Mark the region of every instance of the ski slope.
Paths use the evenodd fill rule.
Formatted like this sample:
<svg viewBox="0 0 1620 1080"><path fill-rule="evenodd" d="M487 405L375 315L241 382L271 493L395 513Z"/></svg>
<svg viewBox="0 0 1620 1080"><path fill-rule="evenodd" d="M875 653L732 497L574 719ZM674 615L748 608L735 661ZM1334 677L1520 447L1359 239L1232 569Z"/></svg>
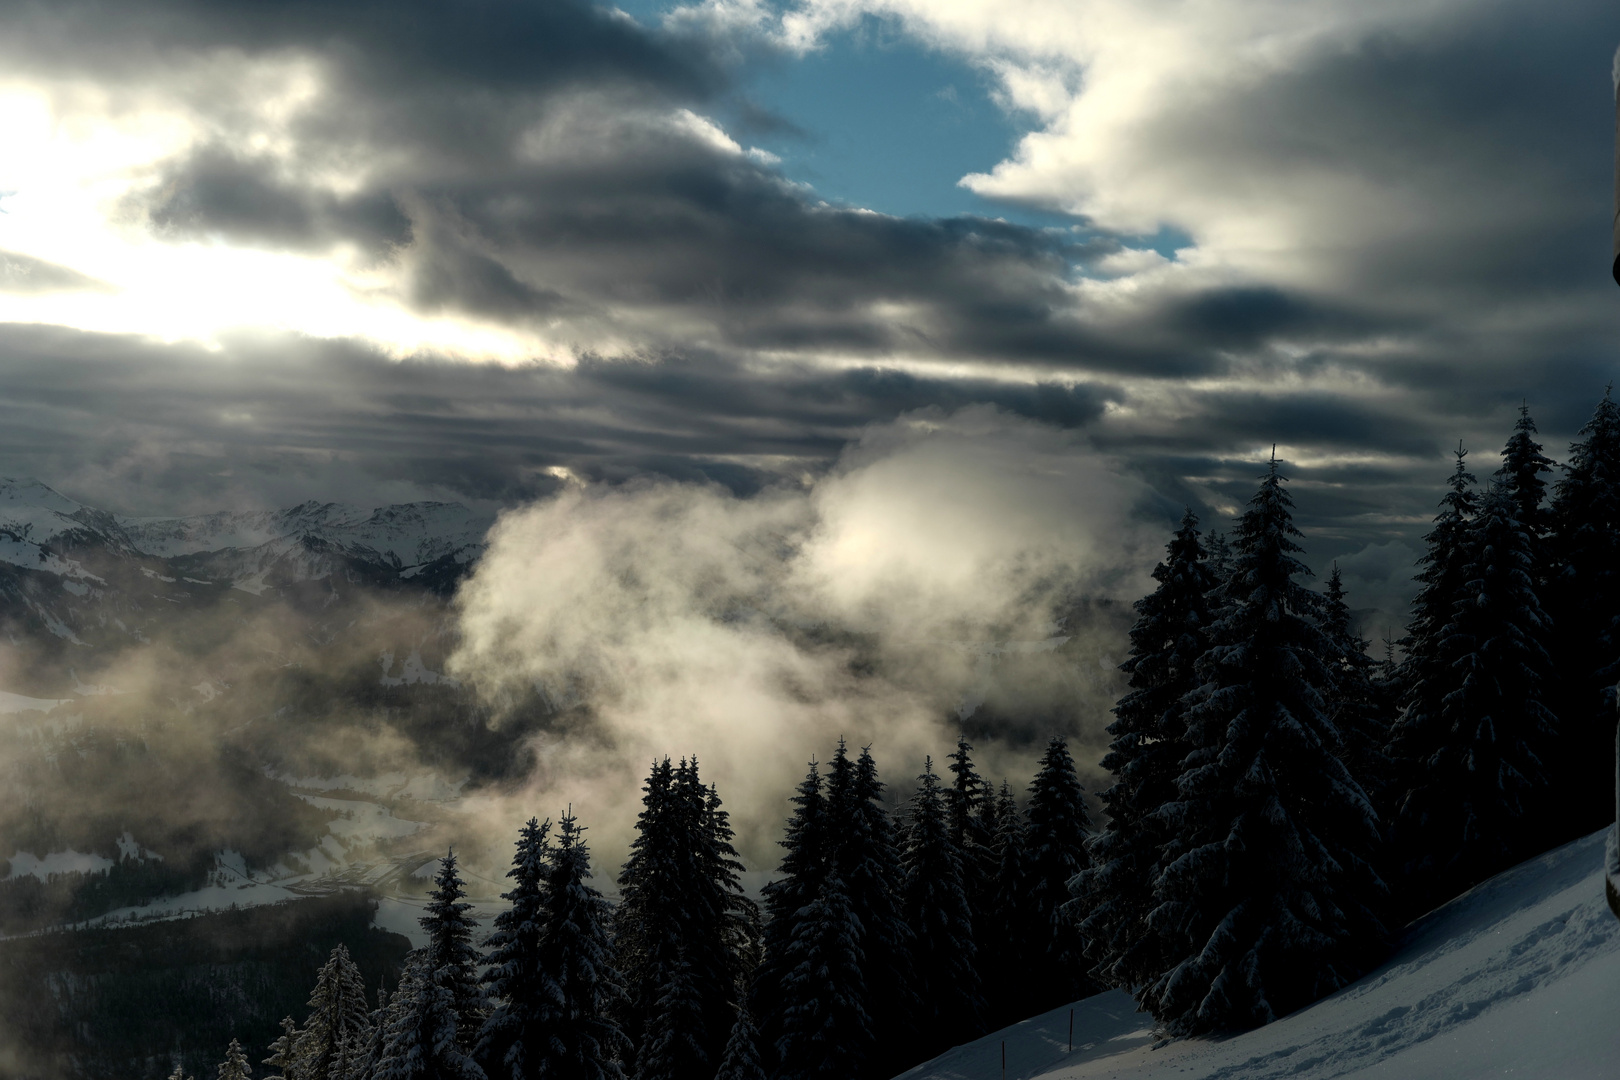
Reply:
<svg viewBox="0 0 1620 1080"><path fill-rule="evenodd" d="M1074 1003L1074 1052L1067 1052L1069 1006L1032 1018L955 1049L901 1075L907 1080L1000 1080L1005 1042L1007 1080L1251 1080L1353 1078L1357 1080L1459 1080L1502 1076L1556 1080L1613 1080L1620 1075L1620 923L1604 900L1605 833L1600 832L1535 858L1490 880L1411 925L1387 964L1334 995L1263 1028L1231 1037L1184 1039L1161 1044L1127 995L1115 990Z"/></svg>

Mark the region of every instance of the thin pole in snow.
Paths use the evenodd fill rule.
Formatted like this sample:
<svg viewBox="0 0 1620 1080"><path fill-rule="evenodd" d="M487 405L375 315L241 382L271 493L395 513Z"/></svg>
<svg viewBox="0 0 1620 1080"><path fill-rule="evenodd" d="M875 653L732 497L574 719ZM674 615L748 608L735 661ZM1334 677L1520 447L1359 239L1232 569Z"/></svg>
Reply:
<svg viewBox="0 0 1620 1080"><path fill-rule="evenodd" d="M1002 1080L1006 1080L1006 1044L1004 1039L1001 1044L1002 1064Z"/></svg>
<svg viewBox="0 0 1620 1080"><path fill-rule="evenodd" d="M1068 1052L1072 1053L1073 1048L1074 1008L1069 1009L1069 1025Z"/></svg>

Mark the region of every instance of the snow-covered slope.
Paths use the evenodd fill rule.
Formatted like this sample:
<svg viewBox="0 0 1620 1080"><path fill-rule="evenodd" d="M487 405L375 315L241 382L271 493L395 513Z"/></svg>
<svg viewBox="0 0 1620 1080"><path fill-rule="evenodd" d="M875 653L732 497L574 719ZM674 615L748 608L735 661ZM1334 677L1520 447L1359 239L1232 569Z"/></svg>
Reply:
<svg viewBox="0 0 1620 1080"><path fill-rule="evenodd" d="M1135 1012L1131 998L1115 990L1074 1004L1074 1052L1067 1052L1069 1006L1039 1016L958 1048L903 1074L906 1080L996 1080L1006 1045L1006 1080L1279 1080L1329 1080L1457 1080L1500 1075L1551 1080L1611 1080L1620 1075L1620 923L1604 901L1606 830L1533 859L1479 886L1409 927L1398 950L1383 967L1327 999L1263 1028L1224 1039L1183 1039L1155 1047L1151 1018Z"/></svg>

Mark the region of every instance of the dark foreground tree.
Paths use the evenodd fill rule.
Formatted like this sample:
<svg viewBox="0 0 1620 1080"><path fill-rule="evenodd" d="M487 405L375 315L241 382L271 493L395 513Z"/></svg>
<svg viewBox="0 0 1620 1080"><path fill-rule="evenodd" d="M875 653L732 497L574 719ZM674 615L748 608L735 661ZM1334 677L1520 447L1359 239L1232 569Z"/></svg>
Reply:
<svg viewBox="0 0 1620 1080"><path fill-rule="evenodd" d="M1210 648L1198 662L1204 697L1186 713L1188 751L1177 786L1180 798L1157 811L1185 847L1158 875L1150 927L1181 946L1180 955L1145 989L1145 1002L1172 1030L1185 1033L1248 1027L1269 1022L1349 982L1380 955L1384 932L1375 910L1385 890L1373 867L1380 829L1370 801L1339 758L1343 743L1325 712L1322 690L1328 684L1317 597L1295 579L1310 573L1301 561L1283 478L1274 457L1235 532L1234 563L1223 616L1212 629Z"/></svg>
<svg viewBox="0 0 1620 1080"><path fill-rule="evenodd" d="M1153 886L1159 872L1181 849L1160 809L1179 798L1175 784L1186 752L1185 717L1188 696L1201 684L1194 665L1207 649L1218 578L1205 561L1194 514L1188 509L1153 576L1159 587L1134 605L1139 617L1131 630L1131 655L1121 667L1129 674L1129 690L1116 706L1110 748L1102 763L1116 779L1100 796L1108 815L1104 826L1090 841L1090 865L1072 880L1072 911L1095 979L1137 992L1162 973L1182 944L1155 932L1146 919L1154 905Z"/></svg>
<svg viewBox="0 0 1620 1080"><path fill-rule="evenodd" d="M554 975L541 964L541 944L544 936L547 880L551 873L553 852L549 839L551 823L530 819L520 830L512 865L506 876L514 882L511 890L501 895L511 905L495 917L492 932L485 942L487 967L482 977L492 1003L478 1040L477 1055L485 1070L504 1080L537 1080L541 1075L538 1064L545 1054L542 1019L559 995Z"/></svg>
<svg viewBox="0 0 1620 1080"><path fill-rule="evenodd" d="M1025 982L1029 1012L1044 1011L1092 992L1096 988L1087 978L1082 942L1073 911L1067 907L1071 895L1068 883L1089 866L1086 845L1091 833L1091 822L1073 760L1064 739L1053 736L1040 757L1038 770L1029 788L1024 862L1033 933Z"/></svg>
<svg viewBox="0 0 1620 1080"><path fill-rule="evenodd" d="M1462 565L1463 583L1442 637L1447 664L1444 683L1433 691L1440 700L1439 711L1396 815L1393 838L1403 858L1412 915L1496 873L1534 851L1543 832L1532 819L1547 784L1542 758L1557 722L1542 700L1551 665L1544 644L1548 626L1532 581L1534 539L1517 517L1518 505L1509 490L1498 486L1488 493L1468 529Z"/></svg>
<svg viewBox="0 0 1620 1080"><path fill-rule="evenodd" d="M1392 821L1410 812L1401 809L1410 790L1425 783L1429 760L1449 741L1443 714L1445 698L1454 690L1458 643L1448 637L1448 631L1468 580L1467 551L1470 526L1478 507L1474 478L1466 468L1467 451L1459 443L1448 487L1432 529L1425 537L1426 551L1419 560L1418 588L1403 644L1406 654L1398 675L1401 711L1393 725L1386 755L1390 763L1389 815ZM1398 836L1390 852L1399 879L1404 881L1407 862L1421 852L1402 853Z"/></svg>
<svg viewBox="0 0 1620 1080"><path fill-rule="evenodd" d="M767 1080L758 1049L759 1035L748 1008L744 1005L739 1007L715 1080Z"/></svg>
<svg viewBox="0 0 1620 1080"><path fill-rule="evenodd" d="M613 957L609 931L610 905L589 882L591 875L588 846L570 809L559 822L559 835L542 902L538 968L546 974L548 982L535 1021L534 1071L526 1074L537 1078L564 1077L574 1080L621 1080L624 1074L620 1062L629 1055L629 1043L613 1018L626 997Z"/></svg>
<svg viewBox="0 0 1620 1080"><path fill-rule="evenodd" d="M621 901L615 914L616 952L629 994L623 1030L639 1046L636 1073L646 1079L697 1075L684 1070L713 1071L722 1053L756 947L754 939L757 911L741 890L739 875L743 868L731 843L732 831L716 791L701 784L696 760L684 760L674 768L667 759L655 766L644 788L643 810L637 820L637 836L619 879Z"/></svg>
<svg viewBox="0 0 1620 1080"><path fill-rule="evenodd" d="M784 1011L777 1051L780 1080L848 1080L861 1074L873 1039L864 974L865 957L861 946L862 928L851 910L843 880L834 868L824 879L817 897L800 913L787 954L789 970L783 986Z"/></svg>
<svg viewBox="0 0 1620 1080"><path fill-rule="evenodd" d="M448 993L462 1049L469 1052L475 1047L484 1018L486 999L479 983L479 968L482 958L473 940L478 926L469 913L473 905L463 900L466 890L457 870L456 856L452 850L443 858L419 924L429 937L423 952L427 971L433 983Z"/></svg>
<svg viewBox="0 0 1620 1080"><path fill-rule="evenodd" d="M1381 665L1367 654L1368 642L1355 631L1339 569L1335 563L1324 592L1321 621L1328 652L1325 657L1330 678L1327 690L1328 715L1344 742L1344 761L1382 815L1387 805L1392 769L1385 750L1389 740L1392 717L1378 685Z"/></svg>
<svg viewBox="0 0 1620 1080"><path fill-rule="evenodd" d="M916 1021L921 1059L980 1034L984 1012L971 912L963 882L961 855L952 841L945 802L930 757L919 779L920 785L910 801L902 846L904 874L902 910L915 936L914 966L920 1012Z"/></svg>
<svg viewBox="0 0 1620 1080"><path fill-rule="evenodd" d="M1545 602L1551 617L1556 683L1549 701L1561 724L1560 748L1549 765L1561 777L1567 823L1548 840L1584 835L1613 819L1614 809L1611 787L1615 729L1614 685L1620 678L1620 408L1607 391L1571 449L1563 476L1556 484L1550 514L1553 535L1549 541L1552 565Z"/></svg>

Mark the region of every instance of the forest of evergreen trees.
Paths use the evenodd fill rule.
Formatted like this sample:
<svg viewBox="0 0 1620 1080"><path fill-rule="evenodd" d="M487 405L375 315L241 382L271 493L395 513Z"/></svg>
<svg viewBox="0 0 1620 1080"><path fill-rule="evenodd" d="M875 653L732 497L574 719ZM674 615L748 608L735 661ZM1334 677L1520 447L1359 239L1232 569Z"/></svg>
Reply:
<svg viewBox="0 0 1620 1080"><path fill-rule="evenodd" d="M1460 446L1417 572L1418 592L1404 637L1375 662L1358 632L1337 567L1316 593L1276 459L1231 534L1201 534L1190 510L1170 543L1130 635L1129 690L1114 710L1102 826L1093 832L1073 761L1063 739L1050 740L1024 800L979 776L964 738L941 770L928 759L901 813L890 815L872 753L840 745L797 786L780 866L758 906L744 895L726 810L693 759L654 765L614 906L592 887L589 851L575 817L523 826L494 930L479 941L452 852L441 864L422 924L430 943L411 954L397 987L372 999L342 947L320 971L303 1025L288 1019L265 1064L284 1080L540 1079L734 1080L883 1078L979 1034L1107 986L1124 988L1172 1034L1196 1034L1262 1025L1346 984L1383 959L1394 928L1523 858L1612 821L1613 690L1620 663L1620 411L1606 393L1557 480L1524 408L1493 478L1480 488ZM248 1077L248 1056L233 1041L219 1080Z"/></svg>

